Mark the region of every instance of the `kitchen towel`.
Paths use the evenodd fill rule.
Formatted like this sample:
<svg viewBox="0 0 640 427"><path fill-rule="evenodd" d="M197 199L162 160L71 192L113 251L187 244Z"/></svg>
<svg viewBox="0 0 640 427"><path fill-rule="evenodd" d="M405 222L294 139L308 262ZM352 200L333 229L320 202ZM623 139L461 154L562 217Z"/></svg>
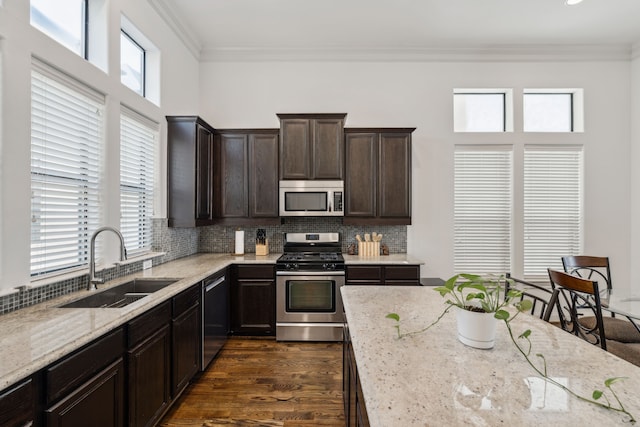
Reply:
<svg viewBox="0 0 640 427"><path fill-rule="evenodd" d="M244 254L244 231L242 230L237 230L235 234L235 254Z"/></svg>

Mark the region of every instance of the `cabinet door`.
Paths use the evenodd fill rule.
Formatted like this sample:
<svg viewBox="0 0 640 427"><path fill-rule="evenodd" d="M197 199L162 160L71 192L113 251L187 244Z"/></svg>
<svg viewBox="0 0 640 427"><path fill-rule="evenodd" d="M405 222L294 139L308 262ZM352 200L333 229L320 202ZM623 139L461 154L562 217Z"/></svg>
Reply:
<svg viewBox="0 0 640 427"><path fill-rule="evenodd" d="M81 426L85 425L111 427L124 425L124 368L123 359L120 358L59 402L46 410L46 425L52 427Z"/></svg>
<svg viewBox="0 0 640 427"><path fill-rule="evenodd" d="M381 133L379 147L379 192L378 215L382 218L407 218L410 224L411 210L411 137L409 133Z"/></svg>
<svg viewBox="0 0 640 427"><path fill-rule="evenodd" d="M376 217L377 189L378 133L347 133L345 143L345 161L347 165L345 177L345 216L362 217Z"/></svg>
<svg viewBox="0 0 640 427"><path fill-rule="evenodd" d="M150 426L155 424L160 418L170 402L170 345L169 326L168 323L134 348L128 351L128 371L129 413L128 422L129 426Z"/></svg>
<svg viewBox="0 0 640 427"><path fill-rule="evenodd" d="M212 210L213 206L212 202L213 192L213 134L206 128L196 123L197 130L196 143L196 218L200 220L210 220L213 216Z"/></svg>
<svg viewBox="0 0 640 427"><path fill-rule="evenodd" d="M200 348L200 305L195 305L172 321L172 368L172 395L175 399L199 370Z"/></svg>
<svg viewBox="0 0 640 427"><path fill-rule="evenodd" d="M325 179L342 180L344 175L343 157L344 155L344 119L326 118L328 119L316 119L312 121L313 127L313 136L312 140L313 146L313 179Z"/></svg>
<svg viewBox="0 0 640 427"><path fill-rule="evenodd" d="M279 216L278 196L279 187L278 176L278 157L279 143L277 134L251 134L249 137L249 159L250 179L249 192L250 196L249 211L250 216L255 218L262 217L270 217L274 218Z"/></svg>
<svg viewBox="0 0 640 427"><path fill-rule="evenodd" d="M275 335L275 282L272 280L237 280L235 293L236 297L233 303L234 323L232 327L235 334L244 335Z"/></svg>
<svg viewBox="0 0 640 427"><path fill-rule="evenodd" d="M35 410L36 406L35 401L37 395L33 379L30 378L11 388L0 393L0 426L15 427L36 424L36 415Z"/></svg>
<svg viewBox="0 0 640 427"><path fill-rule="evenodd" d="M311 139L311 124L309 119L283 119L281 123L280 160L280 178L285 179L300 180L312 178L312 173L311 158L312 154Z"/></svg>
<svg viewBox="0 0 640 427"><path fill-rule="evenodd" d="M228 218L244 218L249 216L248 207L248 171L247 158L248 136L245 134L221 134L219 137L219 146L216 151L220 157L218 161L220 178L219 183L220 198L219 217Z"/></svg>

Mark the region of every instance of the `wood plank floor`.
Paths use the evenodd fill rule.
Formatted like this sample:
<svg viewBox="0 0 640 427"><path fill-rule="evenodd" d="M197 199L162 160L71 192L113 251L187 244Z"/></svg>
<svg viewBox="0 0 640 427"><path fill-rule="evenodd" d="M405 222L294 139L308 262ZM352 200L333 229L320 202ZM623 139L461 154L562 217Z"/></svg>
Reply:
<svg viewBox="0 0 640 427"><path fill-rule="evenodd" d="M203 426L209 427L228 426L253 427L259 426L276 427L308 427L312 426L333 427L343 427L345 422L342 395L342 343L277 342L273 339L263 339L232 337L206 371L190 385L158 425L165 427Z"/></svg>

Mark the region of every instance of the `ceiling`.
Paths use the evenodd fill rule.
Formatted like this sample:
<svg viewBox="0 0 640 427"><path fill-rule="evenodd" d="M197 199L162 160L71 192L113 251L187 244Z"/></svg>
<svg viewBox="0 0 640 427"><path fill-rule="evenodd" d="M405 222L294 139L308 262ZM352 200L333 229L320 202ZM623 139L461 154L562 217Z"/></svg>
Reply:
<svg viewBox="0 0 640 427"><path fill-rule="evenodd" d="M535 52L555 50L577 52L611 52L628 57L640 47L640 0L585 0L576 6L566 6L563 0L148 0L180 36L197 57L207 60L248 56L260 58L292 56L349 56L385 54L438 54L492 52Z"/></svg>

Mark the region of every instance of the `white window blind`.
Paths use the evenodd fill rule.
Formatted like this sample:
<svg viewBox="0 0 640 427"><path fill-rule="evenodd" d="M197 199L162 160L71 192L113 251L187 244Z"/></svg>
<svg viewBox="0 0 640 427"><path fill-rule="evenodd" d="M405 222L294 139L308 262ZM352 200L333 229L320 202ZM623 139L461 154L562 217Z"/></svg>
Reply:
<svg viewBox="0 0 640 427"><path fill-rule="evenodd" d="M152 250L152 230L155 146L158 136L158 124L151 121L124 107L121 117L120 185L121 195L121 231L123 235L128 253L133 254Z"/></svg>
<svg viewBox="0 0 640 427"><path fill-rule="evenodd" d="M512 177L512 153L509 147L480 147L458 146L455 151L454 206L455 235L454 248L454 267L456 272L477 273L504 273L510 271L511 257Z"/></svg>
<svg viewBox="0 0 640 427"><path fill-rule="evenodd" d="M97 228L100 222L99 199L100 158L102 149L104 97L91 89L38 61L34 60L31 75L31 275L38 275L84 265L88 260L90 233Z"/></svg>
<svg viewBox="0 0 640 427"><path fill-rule="evenodd" d="M583 186L582 182L583 172L583 153L581 147L546 147L526 146L524 156L524 276L526 280L548 280L547 268L562 269L561 256L581 254L582 244L583 209L582 204Z"/></svg>

